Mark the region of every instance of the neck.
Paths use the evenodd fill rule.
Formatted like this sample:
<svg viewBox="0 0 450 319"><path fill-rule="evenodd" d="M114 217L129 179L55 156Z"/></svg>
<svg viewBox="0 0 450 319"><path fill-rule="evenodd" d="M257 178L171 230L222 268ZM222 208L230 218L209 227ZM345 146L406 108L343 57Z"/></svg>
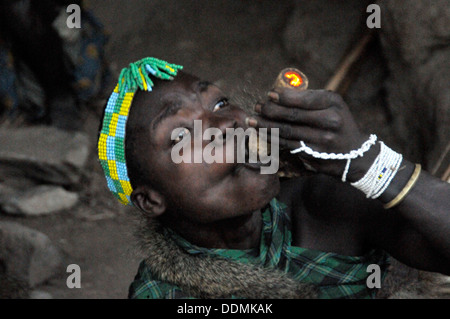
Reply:
<svg viewBox="0 0 450 319"><path fill-rule="evenodd" d="M192 244L202 247L209 248L238 249L243 250L259 247L262 224L261 212L259 210L250 214L223 220L216 222L204 224L178 218L168 221L162 221L164 225L170 225L170 228Z"/></svg>

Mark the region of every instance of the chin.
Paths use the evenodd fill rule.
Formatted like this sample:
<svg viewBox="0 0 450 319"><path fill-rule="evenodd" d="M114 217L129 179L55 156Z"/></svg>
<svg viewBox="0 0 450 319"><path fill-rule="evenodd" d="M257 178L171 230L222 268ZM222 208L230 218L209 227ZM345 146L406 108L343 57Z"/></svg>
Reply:
<svg viewBox="0 0 450 319"><path fill-rule="evenodd" d="M252 210L256 210L260 209L264 207L276 196L277 196L280 190L280 182L278 176L275 174L271 175L261 175L259 179L258 183L255 183L251 190L249 201L252 205Z"/></svg>
<svg viewBox="0 0 450 319"><path fill-rule="evenodd" d="M268 194L264 197L267 198L267 203L280 193L280 182L279 177L275 174L272 175L266 175L268 178L268 183L265 189L265 190L267 193Z"/></svg>

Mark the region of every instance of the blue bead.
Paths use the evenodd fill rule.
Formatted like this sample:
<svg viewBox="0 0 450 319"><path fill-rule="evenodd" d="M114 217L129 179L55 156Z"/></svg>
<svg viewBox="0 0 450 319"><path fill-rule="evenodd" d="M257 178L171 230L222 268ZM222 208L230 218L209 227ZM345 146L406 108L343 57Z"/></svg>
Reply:
<svg viewBox="0 0 450 319"><path fill-rule="evenodd" d="M150 73L155 76L157 73L148 63L146 66L145 65L147 71Z"/></svg>

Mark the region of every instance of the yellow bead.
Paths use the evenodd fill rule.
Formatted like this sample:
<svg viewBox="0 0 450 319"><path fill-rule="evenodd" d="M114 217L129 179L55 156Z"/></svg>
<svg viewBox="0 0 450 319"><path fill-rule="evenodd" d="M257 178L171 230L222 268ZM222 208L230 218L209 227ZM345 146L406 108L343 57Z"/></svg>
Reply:
<svg viewBox="0 0 450 319"><path fill-rule="evenodd" d="M118 177L116 165L114 160L108 160L108 165L111 179L118 180Z"/></svg>
<svg viewBox="0 0 450 319"><path fill-rule="evenodd" d="M103 133L101 133L99 139L98 145L99 155L99 159L102 160L107 160L106 151L107 139L107 135Z"/></svg>

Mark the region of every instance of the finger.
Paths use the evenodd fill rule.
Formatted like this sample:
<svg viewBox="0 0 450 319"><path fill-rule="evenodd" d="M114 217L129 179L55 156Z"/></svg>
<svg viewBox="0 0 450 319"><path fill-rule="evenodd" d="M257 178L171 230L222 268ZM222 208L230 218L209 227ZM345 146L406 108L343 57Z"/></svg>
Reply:
<svg viewBox="0 0 450 319"><path fill-rule="evenodd" d="M256 116L247 121L250 126L260 130L259 131L260 133L263 128L268 130L267 134L272 137L276 136L283 139L297 141L297 143L302 140L309 142L315 143L319 142L322 138L323 133L317 129L309 126L302 126L289 124L268 120L258 116ZM274 129L278 129L278 134L272 133Z"/></svg>
<svg viewBox="0 0 450 319"><path fill-rule="evenodd" d="M292 150L296 149L300 147L300 142L298 141L290 140L282 138L279 138L278 140L278 144L280 148L285 149ZM273 141L271 139L269 142L273 143Z"/></svg>
<svg viewBox="0 0 450 319"><path fill-rule="evenodd" d="M273 102L286 107L292 107L299 108L307 110L318 110L330 108L331 106L335 106L340 107L345 104L340 95L336 93L330 91L324 90L314 90L296 91L292 89L286 88L279 88L275 91L271 91L268 95L270 100Z"/></svg>
<svg viewBox="0 0 450 319"><path fill-rule="evenodd" d="M327 168L327 164L331 164L331 162L326 160L314 158L313 156L309 155L304 152L295 153L295 156L301 159L307 169L316 171L320 168L322 172L326 173L326 172L330 173L336 170L340 172L344 170L345 165L345 161L332 161L333 170L330 170L330 167ZM287 140L280 138L278 147L281 149L292 151L297 149L301 146L299 142L290 140ZM314 149L316 146L311 144Z"/></svg>
<svg viewBox="0 0 450 319"><path fill-rule="evenodd" d="M296 156L301 159L301 160L307 169L315 171L314 167L317 163L317 159L316 159L311 156L304 153L297 153ZM298 142L290 140L281 139L280 137L279 142L279 148L282 149L291 151L296 149L300 147L300 146L299 142Z"/></svg>
<svg viewBox="0 0 450 319"><path fill-rule="evenodd" d="M287 122L306 125L329 130L336 131L342 127L342 118L334 107L322 110L308 110L292 107L292 108L281 106L275 103L269 101L264 104L257 104L255 107L255 111L265 118L271 120L276 121Z"/></svg>

